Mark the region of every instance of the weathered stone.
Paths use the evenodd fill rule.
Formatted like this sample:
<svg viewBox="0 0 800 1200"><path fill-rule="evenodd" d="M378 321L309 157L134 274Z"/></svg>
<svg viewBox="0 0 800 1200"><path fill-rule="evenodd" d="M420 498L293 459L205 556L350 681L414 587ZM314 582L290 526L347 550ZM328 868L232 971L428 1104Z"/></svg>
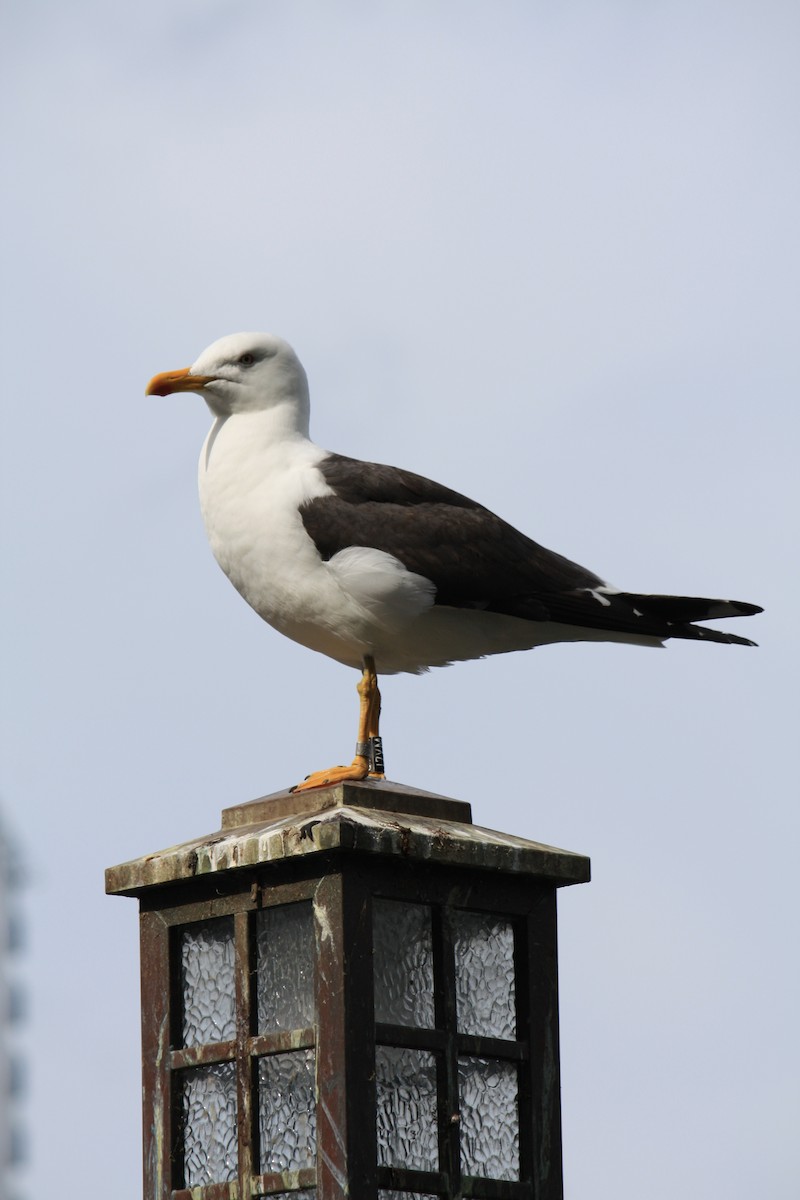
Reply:
<svg viewBox="0 0 800 1200"><path fill-rule="evenodd" d="M469 804L386 781L347 782L305 793L282 792L223 810L221 830L106 870L106 891L111 894L138 895L151 887L230 870L341 849L368 854L399 856L419 861L529 875L562 886L590 880L590 860L582 855L473 825Z"/></svg>

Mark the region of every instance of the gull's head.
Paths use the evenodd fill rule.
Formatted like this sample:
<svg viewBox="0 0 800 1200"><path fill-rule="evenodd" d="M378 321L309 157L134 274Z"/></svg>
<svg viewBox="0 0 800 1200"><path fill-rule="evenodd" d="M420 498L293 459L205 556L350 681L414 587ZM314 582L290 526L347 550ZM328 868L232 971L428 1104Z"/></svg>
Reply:
<svg viewBox="0 0 800 1200"><path fill-rule="evenodd" d="M215 415L225 417L244 412L264 411L284 405L293 406L301 427L308 422L308 385L305 371L291 346L279 337L266 333L238 333L221 338L205 349L189 368L157 374L146 387L146 394L164 396L177 392L193 391L201 395Z"/></svg>

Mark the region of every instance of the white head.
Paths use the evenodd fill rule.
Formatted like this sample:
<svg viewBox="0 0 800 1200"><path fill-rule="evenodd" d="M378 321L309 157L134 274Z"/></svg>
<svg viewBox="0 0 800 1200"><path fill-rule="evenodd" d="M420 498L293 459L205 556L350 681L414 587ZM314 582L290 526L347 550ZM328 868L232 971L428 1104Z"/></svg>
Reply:
<svg viewBox="0 0 800 1200"><path fill-rule="evenodd" d="M225 417L244 412L264 411L289 405L295 414L297 429L307 433L309 418L309 397L306 373L291 346L279 337L266 333L240 333L223 337L204 350L190 368L158 374L147 385L146 394L163 396L182 391L195 391L201 395L215 415Z"/></svg>

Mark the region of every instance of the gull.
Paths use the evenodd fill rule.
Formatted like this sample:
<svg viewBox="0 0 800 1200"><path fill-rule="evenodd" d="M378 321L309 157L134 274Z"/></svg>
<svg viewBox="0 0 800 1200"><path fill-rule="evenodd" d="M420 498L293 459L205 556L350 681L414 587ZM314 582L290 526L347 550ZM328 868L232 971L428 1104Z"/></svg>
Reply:
<svg viewBox="0 0 800 1200"><path fill-rule="evenodd" d="M214 557L235 588L264 620L289 638L360 671L358 732L353 763L312 773L294 790L307 790L348 779L384 778L378 676L402 672L421 673L429 668L557 642L598 641L660 646L669 638L753 645L745 638L694 623L761 612L758 605L736 601L621 591L572 561L541 546L478 503L436 482L402 469L353 459L318 447L309 437L310 404L306 372L289 343L268 333L238 333L216 340L187 368L156 374L145 389L150 397L195 391L206 403L214 419L198 460L201 512Z"/></svg>

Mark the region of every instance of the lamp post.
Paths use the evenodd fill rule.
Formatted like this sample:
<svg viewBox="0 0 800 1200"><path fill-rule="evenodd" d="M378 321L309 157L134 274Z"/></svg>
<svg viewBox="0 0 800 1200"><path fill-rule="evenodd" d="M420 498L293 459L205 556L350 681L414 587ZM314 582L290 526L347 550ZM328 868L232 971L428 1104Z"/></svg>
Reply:
<svg viewBox="0 0 800 1200"><path fill-rule="evenodd" d="M284 793L224 810L220 832L107 870L107 892L140 898L141 930L145 1197L149 1200L245 1200L268 1196L288 1200L386 1200L473 1197L502 1200L557 1200L562 1196L555 896L557 887L589 880L589 861L582 856L473 826L469 805L400 786L364 781L298 794Z"/></svg>

